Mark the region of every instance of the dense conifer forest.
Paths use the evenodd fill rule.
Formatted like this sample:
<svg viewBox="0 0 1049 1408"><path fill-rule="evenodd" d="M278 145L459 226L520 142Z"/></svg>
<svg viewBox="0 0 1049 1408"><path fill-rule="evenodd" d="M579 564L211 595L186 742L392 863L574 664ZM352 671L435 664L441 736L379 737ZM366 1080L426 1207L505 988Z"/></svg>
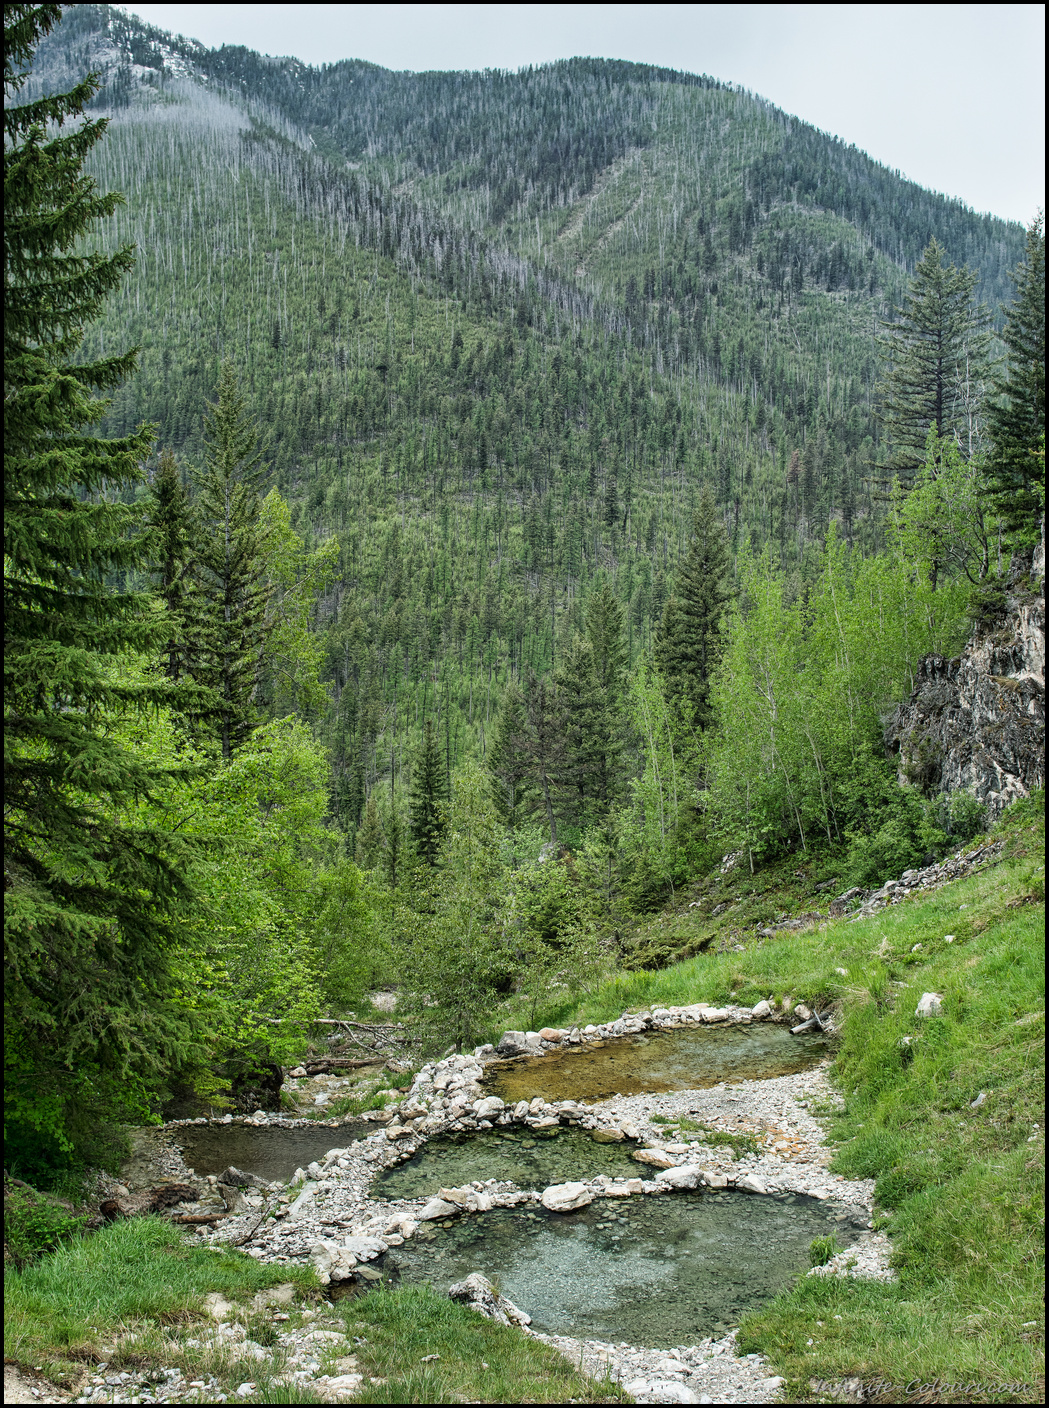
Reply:
<svg viewBox="0 0 1049 1408"><path fill-rule="evenodd" d="M970 808L898 783L881 741L881 718L908 690L924 653L954 654L995 583L1036 536L1044 494L1044 237L926 191L752 94L714 79L615 61L577 60L514 73L397 74L353 60L317 68L236 47L211 51L105 6L7 6L8 376L7 562L9 851L11 1146L34 1173L106 1155L98 1131L160 1110L177 1087L222 1099L233 1077L294 1055L314 1017L347 1010L375 985L397 984L421 1042L468 1044L491 1025L493 1004L526 1015L554 987L574 991L608 969L675 956L631 949L631 923L733 851L749 861L828 849L860 884L979 825Z"/></svg>

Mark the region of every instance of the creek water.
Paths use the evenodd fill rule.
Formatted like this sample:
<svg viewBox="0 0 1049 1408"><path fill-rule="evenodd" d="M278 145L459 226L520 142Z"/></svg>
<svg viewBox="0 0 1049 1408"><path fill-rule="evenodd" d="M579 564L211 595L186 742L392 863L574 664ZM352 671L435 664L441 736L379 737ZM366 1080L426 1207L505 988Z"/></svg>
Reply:
<svg viewBox="0 0 1049 1408"><path fill-rule="evenodd" d="M566 1215L539 1211L501 1210L420 1229L415 1238L387 1254L389 1278L404 1283L428 1282L440 1290L478 1270L496 1282L500 1291L532 1316L534 1329L556 1333L665 1348L724 1333L744 1312L766 1301L809 1266L808 1247L814 1238L834 1233L841 1247L851 1244L858 1234L847 1216L814 1198L791 1194L761 1196L729 1191L669 1194L618 1201L598 1200L585 1209Z"/></svg>
<svg viewBox="0 0 1049 1408"><path fill-rule="evenodd" d="M192 1125L172 1132L174 1141L182 1150L185 1162L200 1176L222 1173L229 1165L271 1181L290 1179L296 1169L320 1158L332 1148L345 1146L372 1131L375 1126L363 1121L341 1125L337 1130L326 1126L285 1128L278 1126L220 1125Z"/></svg>
<svg viewBox="0 0 1049 1408"><path fill-rule="evenodd" d="M377 1195L390 1198L410 1198L433 1195L441 1186L450 1187L488 1179L511 1180L520 1188L541 1190L552 1184L604 1174L614 1177L635 1177L650 1174L629 1156L636 1145L632 1142L596 1143L588 1133L569 1129L531 1130L512 1129L431 1139L421 1150L405 1163L380 1173L373 1186Z"/></svg>
<svg viewBox="0 0 1049 1408"><path fill-rule="evenodd" d="M540 1096L547 1100L603 1100L613 1096L710 1087L721 1082L762 1079L796 1073L823 1060L831 1051L826 1037L820 1033L792 1036L786 1026L756 1021L749 1024L687 1028L620 1038L499 1064L484 1083L490 1091L511 1103Z"/></svg>

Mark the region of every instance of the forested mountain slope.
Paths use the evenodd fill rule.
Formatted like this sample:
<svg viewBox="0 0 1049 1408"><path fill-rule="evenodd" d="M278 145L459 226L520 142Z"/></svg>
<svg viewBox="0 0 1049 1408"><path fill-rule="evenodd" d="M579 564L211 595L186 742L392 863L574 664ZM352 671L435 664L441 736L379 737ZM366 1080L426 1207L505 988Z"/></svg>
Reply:
<svg viewBox="0 0 1049 1408"><path fill-rule="evenodd" d="M138 245L137 267L84 348L140 344L139 371L117 394L107 428L118 433L147 418L188 466L200 459L201 416L223 356L231 356L267 437L275 483L289 496L300 532L341 541L339 578L321 606L336 715L327 722L340 764L346 821L354 823L368 787L386 771L398 772L404 745L428 711L442 718L449 760L478 744L506 679L551 665L593 583L607 575L625 609L630 655L651 642L702 485L713 488L735 548L772 541L801 586L830 520L867 550L878 543L879 517L868 477L881 452L875 409L876 333L930 235L982 271L984 295L996 305L1022 248L1023 231L928 193L747 93L712 80L616 62L580 60L516 74L396 74L352 60L318 69L238 48L209 51L102 6L72 6L38 53L32 86L50 90L91 66L107 76L97 103L115 113L108 138L92 160L102 186L127 194L106 241Z"/></svg>

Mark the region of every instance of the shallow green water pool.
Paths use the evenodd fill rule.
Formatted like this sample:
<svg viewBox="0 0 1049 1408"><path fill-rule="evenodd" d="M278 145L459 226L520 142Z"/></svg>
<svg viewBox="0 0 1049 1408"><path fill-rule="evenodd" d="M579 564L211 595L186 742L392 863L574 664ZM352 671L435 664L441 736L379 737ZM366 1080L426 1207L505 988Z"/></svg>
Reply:
<svg viewBox="0 0 1049 1408"><path fill-rule="evenodd" d="M589 1208L565 1216L539 1211L502 1210L421 1229L415 1238L387 1254L390 1279L411 1283L428 1282L440 1290L478 1270L497 1283L499 1290L532 1316L534 1328L548 1332L668 1348L722 1333L738 1322L741 1314L768 1299L809 1267L808 1248L813 1239L834 1232L843 1247L855 1240L859 1230L838 1209L802 1195L761 1195L705 1192L595 1201Z"/></svg>
<svg viewBox="0 0 1049 1408"><path fill-rule="evenodd" d="M609 1040L498 1064L485 1082L488 1089L510 1103L529 1099L597 1101L620 1095L710 1087L721 1082L761 1079L798 1072L823 1060L831 1051L825 1035L808 1033L792 1036L787 1027L765 1021L746 1024L685 1028Z"/></svg>
<svg viewBox="0 0 1049 1408"><path fill-rule="evenodd" d="M586 1132L567 1128L535 1131L515 1128L431 1139L412 1159L377 1176L373 1188L378 1195L390 1198L412 1198L434 1194L440 1188L493 1179L513 1181L519 1188L540 1190L553 1184L605 1174L611 1177L651 1176L652 1169L643 1167L631 1158L630 1151L639 1146L632 1141L598 1143Z"/></svg>

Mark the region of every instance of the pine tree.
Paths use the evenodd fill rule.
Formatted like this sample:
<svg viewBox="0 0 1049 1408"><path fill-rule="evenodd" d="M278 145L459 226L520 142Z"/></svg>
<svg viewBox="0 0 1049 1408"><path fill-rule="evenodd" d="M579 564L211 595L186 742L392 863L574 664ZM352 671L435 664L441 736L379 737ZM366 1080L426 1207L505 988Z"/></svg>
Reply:
<svg viewBox="0 0 1049 1408"><path fill-rule="evenodd" d="M540 794L552 844L557 844L557 823L559 807L559 779L564 775L566 764L566 725L565 712L553 681L529 673L526 694L527 732L525 744L531 775Z"/></svg>
<svg viewBox="0 0 1049 1408"><path fill-rule="evenodd" d="M668 598L656 647L656 660L667 682L668 694L688 728L704 729L710 718L710 679L720 651L725 606L731 595L729 584L729 555L724 531L712 494L704 489L693 522L693 536L687 554L678 571L672 595Z"/></svg>
<svg viewBox="0 0 1049 1408"><path fill-rule="evenodd" d="M988 312L973 300L977 273L946 263L942 248L934 238L927 246L911 280L904 306L896 309L897 321L885 324L881 347L884 364L881 416L891 451L883 472L908 487L925 462L925 448L929 430L935 426L939 437L954 437L965 456L971 454L978 445L980 400L988 370Z"/></svg>
<svg viewBox="0 0 1049 1408"><path fill-rule="evenodd" d="M176 457L170 450L164 450L149 487L148 521L153 533L151 552L157 594L167 608L167 637L162 650L163 672L172 682L188 679L202 672L203 628L200 599L195 580L194 567L195 532L192 513Z"/></svg>
<svg viewBox="0 0 1049 1408"><path fill-rule="evenodd" d="M566 811L579 826L604 820L618 797L625 737L622 695L626 656L623 641L623 612L607 582L591 595L586 607L585 636L576 636L565 651L552 680L564 722L562 758L557 777Z"/></svg>
<svg viewBox="0 0 1049 1408"><path fill-rule="evenodd" d="M382 862L385 850L385 839L374 795L369 797L364 808L362 819L355 838L355 859L361 870L370 871L378 868Z"/></svg>
<svg viewBox="0 0 1049 1408"><path fill-rule="evenodd" d="M5 108L5 614L5 981L9 1150L28 1168L63 1156L113 1111L130 1112L167 1056L186 1049L186 1030L169 1008L175 910L185 893L177 838L115 820L159 781L157 774L119 744L108 724L114 714L147 709L171 696L164 680L141 686L122 683L122 658L155 649L162 635L147 598L113 585L148 567L141 512L114 500L112 489L140 481L153 436L150 426L108 441L91 433L109 404L91 393L117 386L135 367L135 351L87 362L76 359L84 323L97 317L134 262L130 246L109 255L75 252L122 200L118 193L100 194L82 164L106 130L104 119L59 127L80 115L99 85L92 75L68 92ZM24 84L34 47L61 19L58 5L5 7L5 87L10 100Z"/></svg>
<svg viewBox="0 0 1049 1408"><path fill-rule="evenodd" d="M426 719L421 745L415 756L412 772L409 807L410 832L418 854L431 867L436 866L446 830L448 801L446 772L439 742L431 721Z"/></svg>
<svg viewBox="0 0 1049 1408"><path fill-rule="evenodd" d="M603 714L602 701L599 694L591 643L577 634L562 653L560 661L552 676L553 693L563 720L563 732L558 765L555 776L562 806L568 818L577 825L584 826L595 819Z"/></svg>
<svg viewBox="0 0 1049 1408"><path fill-rule="evenodd" d="M627 657L623 636L624 618L623 611L610 584L606 583L588 600L586 615L586 636L591 648L593 678L598 707L594 722L595 732L593 747L593 791L599 815L604 818L618 799L621 783L626 730L623 694Z"/></svg>
<svg viewBox="0 0 1049 1408"><path fill-rule="evenodd" d="M267 607L271 593L265 577L265 539L260 523L260 487L266 471L258 447L258 432L250 417L231 362L221 367L216 399L205 418L205 469L196 475L198 492L195 508L198 527L197 550L207 630L205 661L196 678L218 695L218 724L223 758L229 758L255 723L255 705L267 632Z"/></svg>
<svg viewBox="0 0 1049 1408"><path fill-rule="evenodd" d="M497 811L513 838L524 819L535 806L535 788L526 751L528 722L524 696L515 682L511 681L505 689L491 735L486 756L486 766L492 785L492 792Z"/></svg>
<svg viewBox="0 0 1049 1408"><path fill-rule="evenodd" d="M1007 350L1005 375L995 381L996 398L989 407L988 427L992 448L987 467L988 489L995 509L1008 529L1027 541L1037 536L1037 520L1044 511L1045 359L1045 240L1043 219L1040 214L1029 229L1024 259L1013 274L1016 291L1003 335Z"/></svg>

